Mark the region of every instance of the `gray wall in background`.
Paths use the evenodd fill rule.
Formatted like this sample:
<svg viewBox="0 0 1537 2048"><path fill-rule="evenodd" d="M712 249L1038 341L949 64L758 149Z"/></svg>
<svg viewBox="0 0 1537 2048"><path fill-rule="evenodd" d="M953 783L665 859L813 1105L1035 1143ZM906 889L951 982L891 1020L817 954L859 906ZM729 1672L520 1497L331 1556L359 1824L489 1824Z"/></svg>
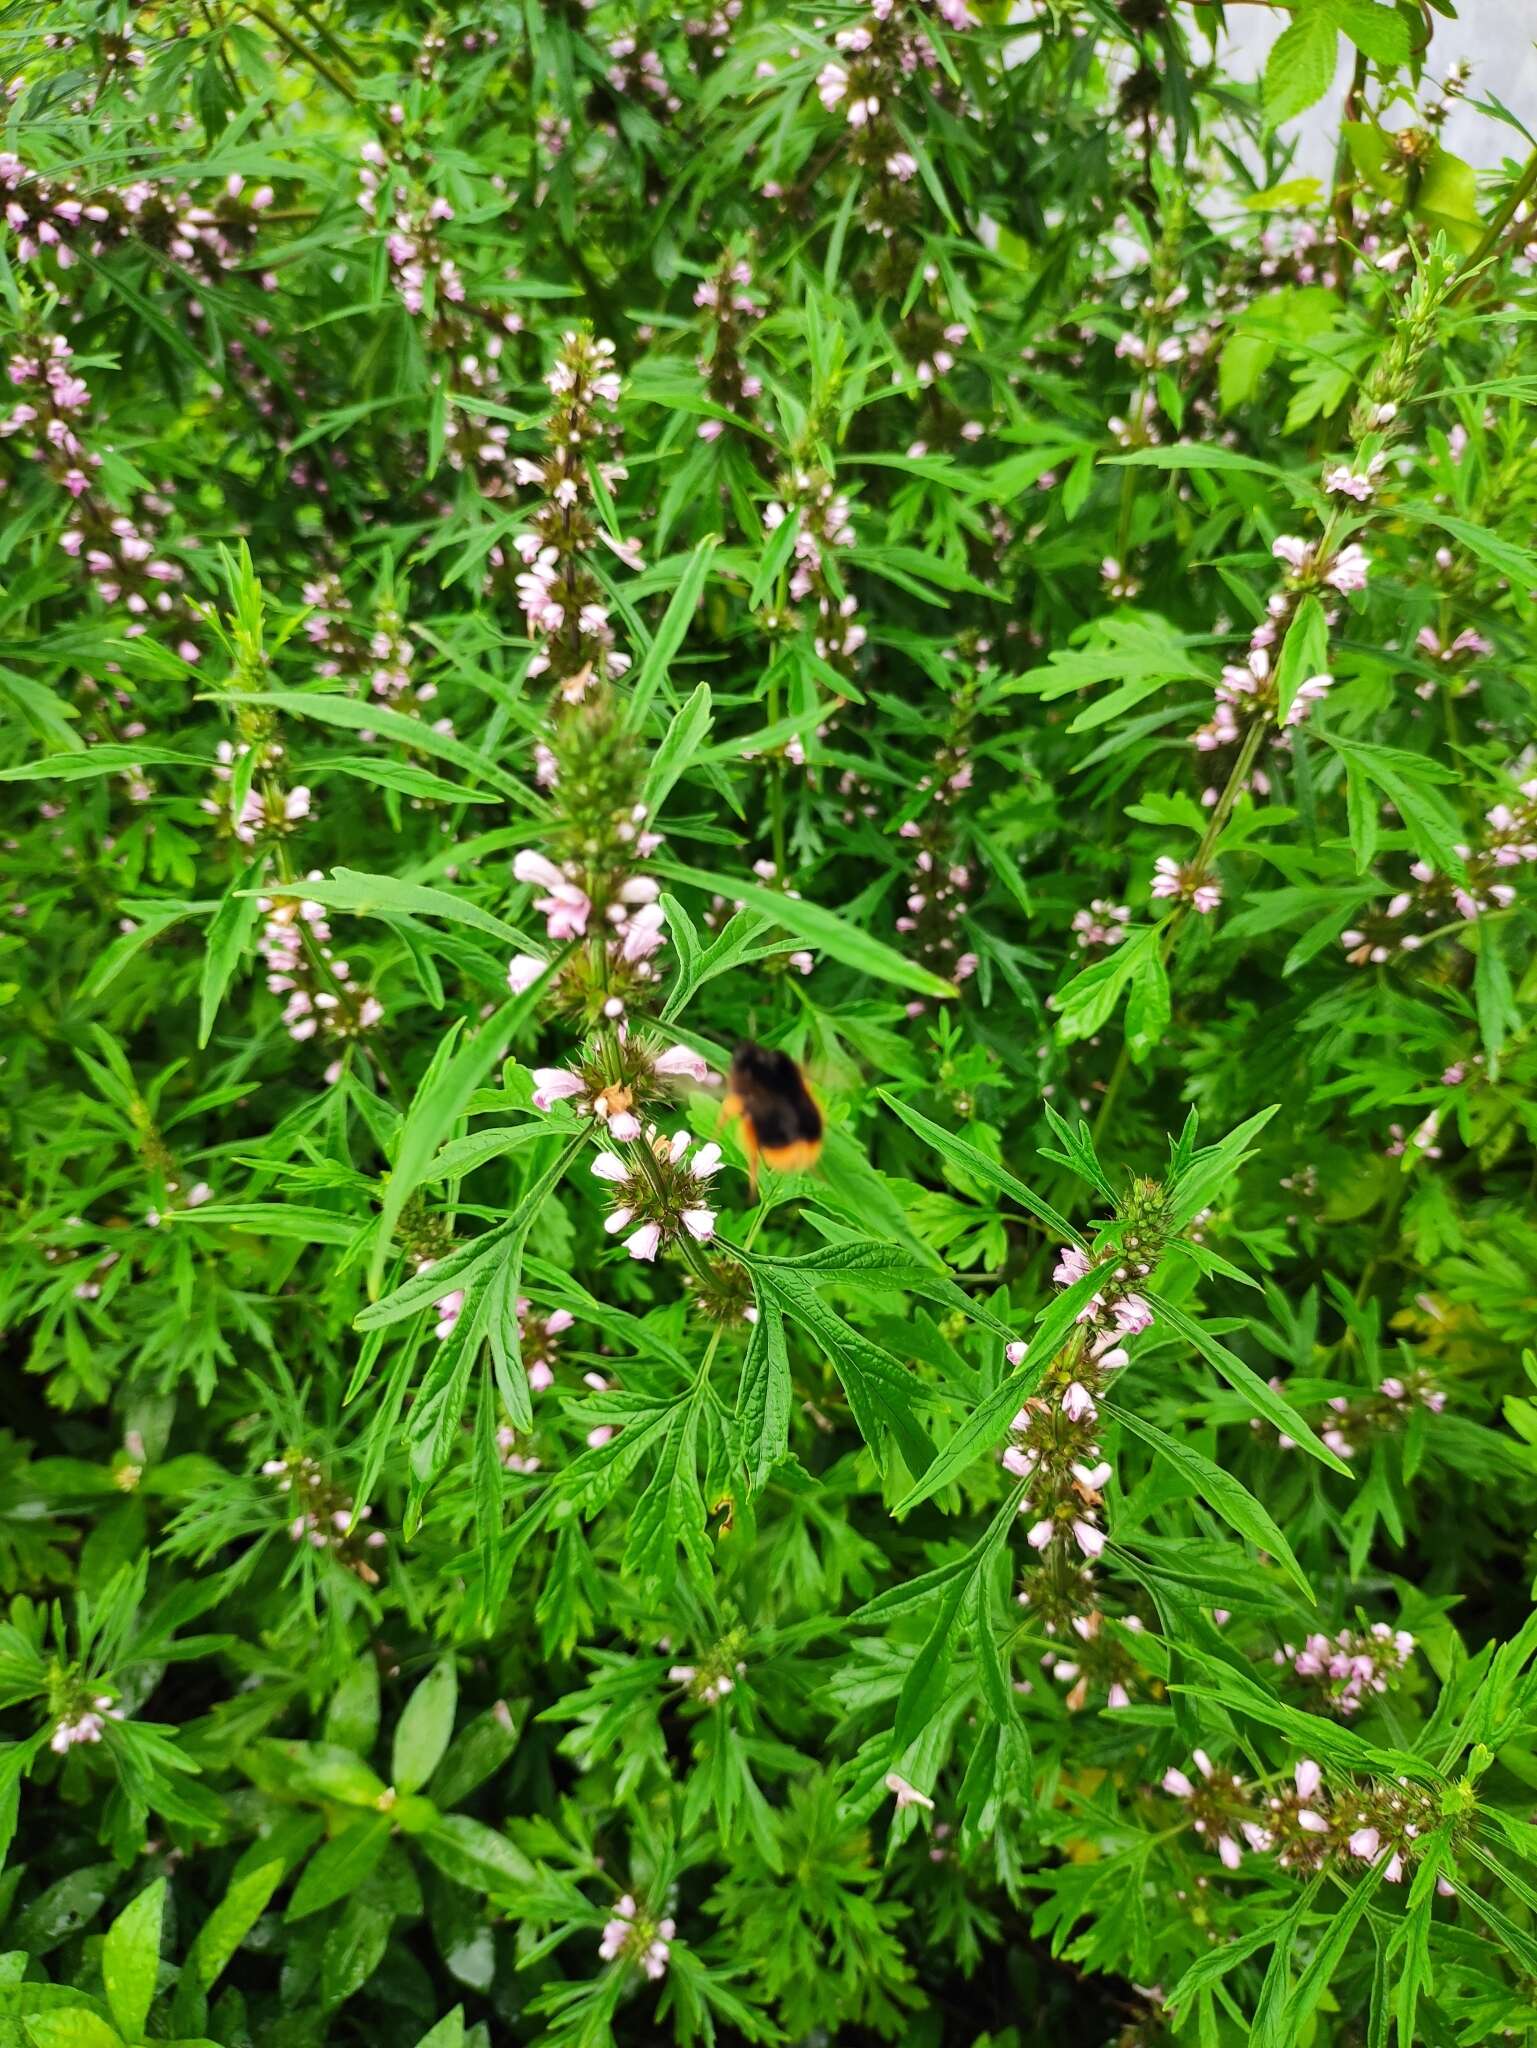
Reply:
<svg viewBox="0 0 1537 2048"><path fill-rule="evenodd" d="M1496 98L1537 134L1537 0L1460 0L1456 22L1436 16L1429 76L1439 82L1452 62L1461 59L1473 66L1468 91L1473 100L1486 95ZM1464 105L1450 118L1445 133L1446 146L1481 169L1495 167L1506 157L1524 161L1530 146L1519 132ZM1228 33L1223 41L1232 75L1245 80L1261 76L1267 53L1287 21L1262 7L1238 4L1227 9ZM1332 168L1333 141L1349 74L1342 60L1330 96L1286 130L1299 136L1298 171L1328 177Z"/></svg>

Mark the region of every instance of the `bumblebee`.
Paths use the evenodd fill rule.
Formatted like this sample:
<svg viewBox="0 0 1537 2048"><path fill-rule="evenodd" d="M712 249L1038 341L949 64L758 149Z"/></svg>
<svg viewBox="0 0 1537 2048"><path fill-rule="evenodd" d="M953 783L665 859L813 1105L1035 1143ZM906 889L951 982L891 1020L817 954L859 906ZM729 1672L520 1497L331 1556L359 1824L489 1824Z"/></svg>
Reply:
<svg viewBox="0 0 1537 2048"><path fill-rule="evenodd" d="M757 1198L757 1170L760 1157L777 1171L786 1172L813 1168L821 1153L824 1121L798 1064L785 1053L746 1040L735 1048L722 1113L739 1119L753 1200Z"/></svg>

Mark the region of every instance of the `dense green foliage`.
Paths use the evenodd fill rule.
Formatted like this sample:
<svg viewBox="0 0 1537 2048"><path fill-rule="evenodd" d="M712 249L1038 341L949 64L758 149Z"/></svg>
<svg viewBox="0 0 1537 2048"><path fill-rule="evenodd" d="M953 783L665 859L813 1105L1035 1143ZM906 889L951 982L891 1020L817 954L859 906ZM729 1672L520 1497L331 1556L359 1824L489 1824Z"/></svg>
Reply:
<svg viewBox="0 0 1537 2048"><path fill-rule="evenodd" d="M0 738L8 1409L0 1442L0 2047L786 2043L1456 2044L1537 2030L1536 1357L1537 822L1531 168L1464 163L1439 138L1465 83L1450 6L1295 0L1257 89L1223 75L1217 7L1102 0L636 9L627 1L56 0L5 8ZM787 1164L761 1102L733 1118L723 1079L744 1037L802 1061L827 1123L819 1163ZM1322 97L1338 65L1353 77L1332 182L1297 175L1283 124Z"/></svg>

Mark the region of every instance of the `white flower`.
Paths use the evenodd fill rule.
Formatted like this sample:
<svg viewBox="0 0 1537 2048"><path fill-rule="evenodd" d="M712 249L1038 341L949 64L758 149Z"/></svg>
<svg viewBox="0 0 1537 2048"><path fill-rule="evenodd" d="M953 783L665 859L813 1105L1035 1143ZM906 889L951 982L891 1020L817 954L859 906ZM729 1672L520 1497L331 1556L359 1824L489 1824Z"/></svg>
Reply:
<svg viewBox="0 0 1537 2048"><path fill-rule="evenodd" d="M887 1774L884 1781L886 1789L894 1795L898 1812L914 1805L930 1811L934 1810L935 1802L931 1797L921 1791L895 1771Z"/></svg>
<svg viewBox="0 0 1537 2048"><path fill-rule="evenodd" d="M513 994L522 994L534 985L544 974L547 962L535 956L520 953L510 961L507 973L508 986Z"/></svg>

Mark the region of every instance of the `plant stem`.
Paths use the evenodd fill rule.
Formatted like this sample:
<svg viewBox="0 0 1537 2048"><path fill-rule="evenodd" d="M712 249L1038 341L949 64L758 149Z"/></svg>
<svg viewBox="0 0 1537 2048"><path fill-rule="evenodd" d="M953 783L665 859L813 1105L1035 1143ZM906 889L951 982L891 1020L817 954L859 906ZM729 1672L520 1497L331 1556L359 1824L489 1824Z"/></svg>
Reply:
<svg viewBox="0 0 1537 2048"><path fill-rule="evenodd" d="M769 790L773 855L777 877L783 882L786 862L784 818L783 756L777 751L773 751L769 763L770 779ZM767 696L767 715L770 728L778 723L779 715L779 686L776 678L769 682Z"/></svg>
<svg viewBox="0 0 1537 2048"><path fill-rule="evenodd" d="M352 88L318 52L309 48L263 6L247 0L247 12L275 34L302 62L307 64L351 104L358 105L358 97Z"/></svg>

